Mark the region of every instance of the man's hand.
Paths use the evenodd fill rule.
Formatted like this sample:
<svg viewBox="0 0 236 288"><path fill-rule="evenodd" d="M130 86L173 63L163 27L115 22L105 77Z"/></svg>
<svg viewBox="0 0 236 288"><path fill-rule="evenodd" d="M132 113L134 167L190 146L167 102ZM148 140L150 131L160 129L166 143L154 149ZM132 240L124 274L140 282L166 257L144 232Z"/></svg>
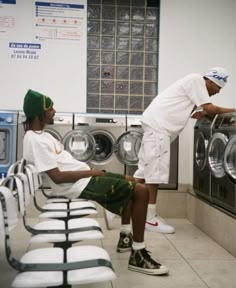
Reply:
<svg viewBox="0 0 236 288"><path fill-rule="evenodd" d="M91 169L92 171L92 176L106 176L106 172L101 170L98 170L93 168Z"/></svg>
<svg viewBox="0 0 236 288"><path fill-rule="evenodd" d="M195 119L199 119L203 118L206 114L205 111L198 111L194 113L191 115L191 118Z"/></svg>

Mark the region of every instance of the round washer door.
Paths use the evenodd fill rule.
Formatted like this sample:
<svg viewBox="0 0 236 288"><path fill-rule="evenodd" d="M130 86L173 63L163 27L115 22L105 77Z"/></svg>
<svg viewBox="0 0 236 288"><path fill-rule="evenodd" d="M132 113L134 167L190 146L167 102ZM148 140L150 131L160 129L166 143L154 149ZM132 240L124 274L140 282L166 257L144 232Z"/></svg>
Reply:
<svg viewBox="0 0 236 288"><path fill-rule="evenodd" d="M208 150L208 161L211 173L217 178L221 178L225 175L224 160L224 153L226 145L228 141L228 137L225 134L221 133L214 133L209 143Z"/></svg>
<svg viewBox="0 0 236 288"><path fill-rule="evenodd" d="M44 129L44 131L49 133L50 134L59 141L61 142L62 140L62 138L60 134L55 130L51 128L48 127Z"/></svg>
<svg viewBox="0 0 236 288"><path fill-rule="evenodd" d="M236 180L236 135L233 135L229 140L226 146L224 156L224 165L225 171L235 182Z"/></svg>
<svg viewBox="0 0 236 288"><path fill-rule="evenodd" d="M74 130L70 131L63 137L62 142L64 146L65 150L66 150L71 153L72 156L76 159L83 162L87 162L91 160L94 157L95 153L95 147L96 145L95 140L92 135L82 130Z"/></svg>
<svg viewBox="0 0 236 288"><path fill-rule="evenodd" d="M138 161L138 155L141 145L143 135L144 134L138 131L132 131L132 130L120 135L120 136L117 141L117 146L116 153L117 157L121 163L132 166L137 165Z"/></svg>
<svg viewBox="0 0 236 288"><path fill-rule="evenodd" d="M6 133L4 131L0 131L0 161L3 162L4 162L5 159L6 161L6 147L7 149L6 144L7 144Z"/></svg>
<svg viewBox="0 0 236 288"><path fill-rule="evenodd" d="M93 158L92 159L91 163L96 164L104 164L110 161L113 155L116 141L116 139L111 132L101 129L97 129L90 131L91 134L95 140L95 153Z"/></svg>
<svg viewBox="0 0 236 288"><path fill-rule="evenodd" d="M198 169L201 171L205 168L207 161L207 151L208 141L205 137L205 136L203 132L199 132L197 135L195 145L195 156L194 154L195 163Z"/></svg>

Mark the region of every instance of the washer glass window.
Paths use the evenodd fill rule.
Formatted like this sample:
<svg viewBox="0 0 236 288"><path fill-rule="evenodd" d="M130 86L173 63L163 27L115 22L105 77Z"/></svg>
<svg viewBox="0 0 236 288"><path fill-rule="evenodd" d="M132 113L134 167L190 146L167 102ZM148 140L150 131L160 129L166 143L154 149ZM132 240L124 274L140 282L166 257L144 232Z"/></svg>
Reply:
<svg viewBox="0 0 236 288"><path fill-rule="evenodd" d="M128 132L123 134L119 137L117 146L118 148L116 152L118 158L121 163L129 165L137 165L138 161L138 153L140 149L141 145L142 137L143 133L136 131L130 131Z"/></svg>
<svg viewBox="0 0 236 288"><path fill-rule="evenodd" d="M231 137L225 149L224 158L224 160L225 170L228 175L236 181L236 135L235 135Z"/></svg>
<svg viewBox="0 0 236 288"><path fill-rule="evenodd" d="M195 160L196 164L199 169L200 170L204 169L204 168L206 164L207 156L207 148L208 142L205 138L204 134L201 131L199 134L195 146L196 144Z"/></svg>
<svg viewBox="0 0 236 288"><path fill-rule="evenodd" d="M6 156L7 142L7 135L6 131L0 131L0 160L1 162L5 162L6 160L7 154Z"/></svg>
<svg viewBox="0 0 236 288"><path fill-rule="evenodd" d="M71 131L64 136L62 142L64 146L65 150L69 151L75 159L79 160L80 161L87 162L92 159L95 153L95 146L96 144L94 139L93 136L83 131L77 130L75 131Z"/></svg>
<svg viewBox="0 0 236 288"><path fill-rule="evenodd" d="M91 131L91 135L94 137L95 141L95 152L94 156L92 160L94 162L102 162L107 160L111 158L114 150L115 144L115 139L113 135L106 131L98 130L96 131Z"/></svg>
<svg viewBox="0 0 236 288"><path fill-rule="evenodd" d="M228 141L228 140L227 136L221 133L215 133L212 138L209 144L208 156L208 160L211 172L216 178L221 178L225 175L224 162L224 154L226 145Z"/></svg>

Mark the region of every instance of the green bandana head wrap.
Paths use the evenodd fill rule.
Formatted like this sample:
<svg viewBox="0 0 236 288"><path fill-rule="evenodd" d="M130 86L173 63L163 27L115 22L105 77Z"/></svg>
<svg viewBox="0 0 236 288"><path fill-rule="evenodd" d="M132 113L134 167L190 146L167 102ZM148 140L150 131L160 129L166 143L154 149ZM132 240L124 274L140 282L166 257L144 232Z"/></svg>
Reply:
<svg viewBox="0 0 236 288"><path fill-rule="evenodd" d="M25 96L24 101L23 109L26 116L27 117L34 117L42 114L53 106L53 102L49 97L45 96L38 92L29 89Z"/></svg>

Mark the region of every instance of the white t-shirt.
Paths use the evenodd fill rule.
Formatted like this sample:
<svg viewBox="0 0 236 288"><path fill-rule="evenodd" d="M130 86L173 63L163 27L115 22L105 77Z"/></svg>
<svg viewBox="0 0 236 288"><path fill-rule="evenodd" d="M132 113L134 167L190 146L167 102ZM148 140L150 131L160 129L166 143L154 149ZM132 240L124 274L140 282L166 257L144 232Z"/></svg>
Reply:
<svg viewBox="0 0 236 288"><path fill-rule="evenodd" d="M57 168L62 171L73 171L90 170L90 167L85 163L79 161L72 157L70 153L64 149L63 145L58 141L50 134L44 131L36 132L30 130L26 132L23 142L23 158L30 164L34 165L38 173L44 172L52 169ZM78 198L81 193L87 185L91 177L81 179L74 183L70 183L56 184L48 177L49 183L52 188L52 194L57 196L62 195L70 199Z"/></svg>
<svg viewBox="0 0 236 288"><path fill-rule="evenodd" d="M190 74L179 80L173 84L168 88L156 96L151 103L144 112L142 118L142 122L147 125L160 132L169 135L172 139L180 133L185 126L195 105L198 107L204 104L211 102L209 96L208 92L206 88L205 81L201 74Z"/></svg>

